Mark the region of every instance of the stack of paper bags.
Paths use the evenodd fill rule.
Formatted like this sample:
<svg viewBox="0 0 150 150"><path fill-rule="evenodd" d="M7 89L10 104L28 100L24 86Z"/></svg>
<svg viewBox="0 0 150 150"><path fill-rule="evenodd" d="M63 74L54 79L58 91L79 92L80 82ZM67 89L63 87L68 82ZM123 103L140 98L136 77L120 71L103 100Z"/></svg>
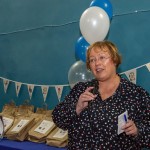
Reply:
<svg viewBox="0 0 150 150"><path fill-rule="evenodd" d="M37 109L37 112L34 114L43 115L43 117L38 120L40 121L37 121L36 125L35 125L29 130L28 135L28 139L29 141L41 143L46 142L46 138L49 133L56 127L53 121L52 122L51 114L52 110L46 110L40 111L43 109Z"/></svg>
<svg viewBox="0 0 150 150"><path fill-rule="evenodd" d="M28 140L34 142L42 143L46 141L46 138L49 133L56 127L53 121L52 120L47 118L48 119L44 118L46 119L42 119L30 130L28 134L29 134L28 136Z"/></svg>

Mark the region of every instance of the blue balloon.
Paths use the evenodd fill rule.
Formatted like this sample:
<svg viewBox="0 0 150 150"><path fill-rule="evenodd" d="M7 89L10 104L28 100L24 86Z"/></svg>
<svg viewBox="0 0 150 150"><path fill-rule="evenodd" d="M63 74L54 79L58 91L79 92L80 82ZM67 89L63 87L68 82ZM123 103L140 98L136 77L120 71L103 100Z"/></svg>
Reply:
<svg viewBox="0 0 150 150"><path fill-rule="evenodd" d="M95 6L101 7L101 8L105 10L108 15L110 20L112 19L113 14L113 10L112 5L109 0L93 0L90 5L90 7Z"/></svg>
<svg viewBox="0 0 150 150"><path fill-rule="evenodd" d="M84 62L86 62L86 52L89 46L89 44L83 37L82 35L77 41L75 45L75 53L78 58Z"/></svg>

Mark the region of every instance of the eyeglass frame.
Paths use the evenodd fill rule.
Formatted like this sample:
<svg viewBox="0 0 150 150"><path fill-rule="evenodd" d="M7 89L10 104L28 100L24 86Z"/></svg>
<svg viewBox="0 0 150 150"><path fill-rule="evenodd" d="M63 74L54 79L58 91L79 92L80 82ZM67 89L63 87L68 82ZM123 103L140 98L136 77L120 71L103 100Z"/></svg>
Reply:
<svg viewBox="0 0 150 150"><path fill-rule="evenodd" d="M98 61L104 62L109 58L111 58L111 56L106 57L104 56L99 56L98 58L94 57L90 59L89 57L89 62L90 64L94 64ZM92 59L92 60L91 61L91 59Z"/></svg>

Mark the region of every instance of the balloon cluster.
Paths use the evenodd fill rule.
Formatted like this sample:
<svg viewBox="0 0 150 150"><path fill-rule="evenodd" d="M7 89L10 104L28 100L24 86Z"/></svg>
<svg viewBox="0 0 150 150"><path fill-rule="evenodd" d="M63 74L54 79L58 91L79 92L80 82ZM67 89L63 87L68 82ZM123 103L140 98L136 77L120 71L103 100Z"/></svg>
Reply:
<svg viewBox="0 0 150 150"><path fill-rule="evenodd" d="M69 83L71 86L80 81L85 81L89 80L93 77L90 72L86 69L84 68L86 67L84 62L86 62L86 52L90 44L92 44L97 41L103 41L106 37L108 33L111 19L112 19L113 13L112 6L109 0L93 0L90 5L83 13L80 18L80 24L79 22L80 29L82 36L80 37L79 38L75 44L75 52L76 56L81 60L79 61L78 61L74 64L71 67L69 71L68 76Z"/></svg>

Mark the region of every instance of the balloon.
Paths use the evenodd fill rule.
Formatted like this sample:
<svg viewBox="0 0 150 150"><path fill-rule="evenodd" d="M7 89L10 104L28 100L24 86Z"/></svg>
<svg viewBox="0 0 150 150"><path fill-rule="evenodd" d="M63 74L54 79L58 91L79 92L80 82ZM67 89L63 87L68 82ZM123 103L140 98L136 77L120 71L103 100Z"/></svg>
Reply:
<svg viewBox="0 0 150 150"><path fill-rule="evenodd" d="M89 7L89 8L85 10L81 16L80 21L80 29L83 36L88 43L92 44L97 41L103 41L105 38L109 30L110 22L109 18L107 14L103 9L99 7L93 6L94 7Z"/></svg>
<svg viewBox="0 0 150 150"><path fill-rule="evenodd" d="M83 37L82 35L77 41L75 45L75 52L77 57L84 62L86 62L86 52L89 46L89 44Z"/></svg>
<svg viewBox="0 0 150 150"><path fill-rule="evenodd" d="M87 71L86 64L82 61L81 60L76 62L71 66L71 68L69 70L68 74L68 78L69 84L71 87L71 89L74 85L75 84L78 82L83 82L88 81L94 78L92 73L88 70Z"/></svg>
<svg viewBox="0 0 150 150"><path fill-rule="evenodd" d="M106 11L111 21L113 14L113 10L112 5L109 0L93 0L90 5L90 8L92 6L96 6L100 7Z"/></svg>

